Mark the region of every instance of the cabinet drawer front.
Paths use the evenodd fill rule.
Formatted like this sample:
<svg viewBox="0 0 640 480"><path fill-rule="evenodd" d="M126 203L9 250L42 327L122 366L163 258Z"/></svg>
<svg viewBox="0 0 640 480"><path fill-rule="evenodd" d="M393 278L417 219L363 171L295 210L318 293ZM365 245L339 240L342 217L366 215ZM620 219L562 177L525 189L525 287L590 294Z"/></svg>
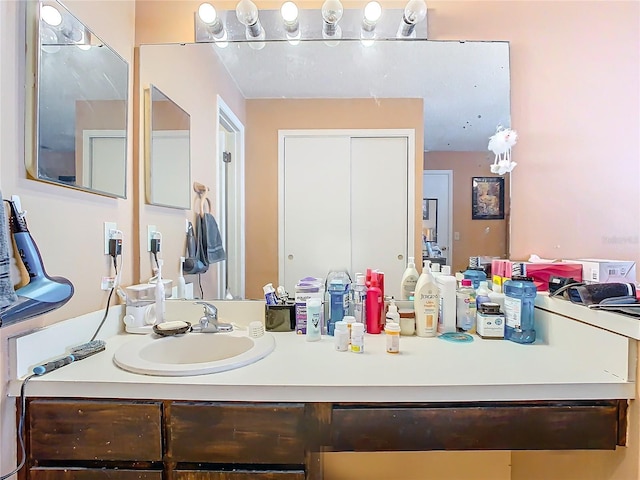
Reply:
<svg viewBox="0 0 640 480"><path fill-rule="evenodd" d="M217 403L199 404L173 403L170 408L167 444L168 456L171 460L181 462L282 464L303 464L305 457L303 426L304 416L304 406L300 404L291 405L275 404L221 404Z"/></svg>
<svg viewBox="0 0 640 480"><path fill-rule="evenodd" d="M28 410L30 458L40 460L109 460L132 461L162 461L161 418L161 403L124 403L77 401L33 400L29 403Z"/></svg>
<svg viewBox="0 0 640 480"><path fill-rule="evenodd" d="M305 475L304 471L176 471L174 474L175 480L305 480Z"/></svg>
<svg viewBox="0 0 640 480"><path fill-rule="evenodd" d="M29 480L162 480L162 471L154 471L114 469L93 469L71 468L67 469L57 468L34 468L29 471Z"/></svg>
<svg viewBox="0 0 640 480"><path fill-rule="evenodd" d="M507 406L462 406L387 408L338 408L333 411L332 434L332 447L336 451L504 450L571 449L615 449L619 431L619 406L618 401L613 401L548 403Z"/></svg>

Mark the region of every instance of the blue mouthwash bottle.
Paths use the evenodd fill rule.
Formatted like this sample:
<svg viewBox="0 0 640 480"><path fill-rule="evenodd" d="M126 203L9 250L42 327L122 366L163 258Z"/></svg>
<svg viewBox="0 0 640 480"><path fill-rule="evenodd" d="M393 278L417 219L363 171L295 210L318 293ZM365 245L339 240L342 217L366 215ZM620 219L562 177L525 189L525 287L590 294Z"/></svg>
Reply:
<svg viewBox="0 0 640 480"><path fill-rule="evenodd" d="M536 338L536 332L534 326L534 303L537 292L536 288L530 277L520 277L516 276L509 280L505 281L503 288L505 295L504 303L505 313L505 339L518 343L533 343Z"/></svg>
<svg viewBox="0 0 640 480"><path fill-rule="evenodd" d="M327 289L330 297L329 314L329 320L327 326L327 335L334 335L335 323L343 320L344 316L348 315L349 299L349 284L348 277L344 274L340 273L333 278L330 282Z"/></svg>

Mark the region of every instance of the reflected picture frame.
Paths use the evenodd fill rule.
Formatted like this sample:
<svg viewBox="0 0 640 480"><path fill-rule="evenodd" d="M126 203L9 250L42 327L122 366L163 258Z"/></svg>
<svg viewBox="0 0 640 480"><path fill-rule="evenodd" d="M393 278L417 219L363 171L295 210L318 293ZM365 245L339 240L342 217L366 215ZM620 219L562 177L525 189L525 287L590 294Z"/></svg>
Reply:
<svg viewBox="0 0 640 480"><path fill-rule="evenodd" d="M505 182L503 177L472 177L472 220L503 220L505 216L504 196Z"/></svg>

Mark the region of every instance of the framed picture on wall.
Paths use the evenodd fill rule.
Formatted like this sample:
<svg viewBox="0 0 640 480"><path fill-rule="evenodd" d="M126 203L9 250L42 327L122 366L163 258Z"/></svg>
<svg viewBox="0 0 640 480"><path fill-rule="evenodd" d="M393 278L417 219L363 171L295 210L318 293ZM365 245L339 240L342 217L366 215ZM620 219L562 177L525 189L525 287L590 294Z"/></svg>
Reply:
<svg viewBox="0 0 640 480"><path fill-rule="evenodd" d="M503 177L472 177L472 219L488 220L492 220L496 219L501 220L505 218L504 203L504 188L505 183Z"/></svg>

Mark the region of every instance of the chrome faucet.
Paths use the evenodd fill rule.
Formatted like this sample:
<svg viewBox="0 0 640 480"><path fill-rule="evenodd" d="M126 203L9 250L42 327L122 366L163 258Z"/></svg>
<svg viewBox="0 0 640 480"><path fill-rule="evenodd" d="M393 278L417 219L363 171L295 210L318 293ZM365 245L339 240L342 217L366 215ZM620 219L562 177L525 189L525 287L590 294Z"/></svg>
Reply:
<svg viewBox="0 0 640 480"><path fill-rule="evenodd" d="M204 311L204 315L199 319L199 324L192 327L192 331L197 332L205 333L228 332L233 330L233 326L228 323L222 323L218 322L218 311L216 306L210 303L202 301L195 302L195 304L203 305Z"/></svg>

